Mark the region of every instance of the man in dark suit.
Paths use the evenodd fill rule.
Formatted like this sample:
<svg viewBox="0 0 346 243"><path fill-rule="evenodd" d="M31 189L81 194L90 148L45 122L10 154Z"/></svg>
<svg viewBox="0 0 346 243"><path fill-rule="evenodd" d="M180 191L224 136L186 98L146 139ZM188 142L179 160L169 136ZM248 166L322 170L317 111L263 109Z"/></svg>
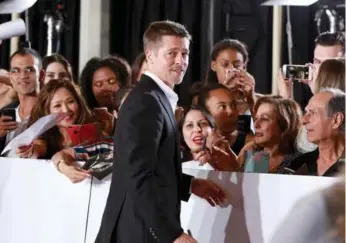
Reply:
<svg viewBox="0 0 346 243"><path fill-rule="evenodd" d="M190 35L183 25L169 21L152 22L145 33L143 39L148 69L142 76L138 84L129 95L121 107L116 127L115 138L115 163L110 190L99 233L96 242L101 243L144 243L157 242L168 243L197 242L191 236L184 233L180 223L180 200L188 200L190 192L207 200L211 205L220 204L225 196L224 191L211 181L193 178L182 173L180 153L179 135L174 115L178 97L173 91L174 85L179 84L182 80L188 66Z"/></svg>

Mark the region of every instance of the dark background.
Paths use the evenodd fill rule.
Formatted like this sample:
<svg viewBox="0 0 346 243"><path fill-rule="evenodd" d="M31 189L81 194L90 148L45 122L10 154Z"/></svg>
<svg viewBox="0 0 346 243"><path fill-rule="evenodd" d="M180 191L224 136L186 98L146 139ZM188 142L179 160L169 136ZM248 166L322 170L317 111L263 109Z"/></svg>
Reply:
<svg viewBox="0 0 346 243"><path fill-rule="evenodd" d="M110 22L110 52L119 54L127 59L131 63L142 50L142 34L151 21L168 19L173 21L177 21L185 25L194 38L191 46L190 65L184 81L177 89L181 103L186 104L188 87L194 82L204 79L207 69L212 45L224 38L236 38L246 43L249 49L250 56L249 71L256 78L256 91L262 93L270 93L271 87L272 29L272 7L259 6L264 1L256 0L214 0L214 24L209 21L210 0L110 0L111 13ZM43 21L44 14L51 10L50 4L59 2L64 5L67 28L63 34L62 49L61 53L69 60L74 68L75 75L77 75L78 66L79 42L79 14L80 0L59 1L45 0L39 0L30 10L30 36L32 47L44 55L46 46L45 41L46 25ZM317 34L316 25L314 21L314 15L319 6L318 3L308 7L291 7L291 16L294 46L293 63L302 64L312 60L314 46L313 42ZM0 48L0 63L2 68L8 68L8 51L9 41L4 41ZM284 64L288 62L285 26L283 26L282 51L282 60ZM0 24L10 20L9 15L0 15ZM208 38L209 27L213 27L212 39Z"/></svg>

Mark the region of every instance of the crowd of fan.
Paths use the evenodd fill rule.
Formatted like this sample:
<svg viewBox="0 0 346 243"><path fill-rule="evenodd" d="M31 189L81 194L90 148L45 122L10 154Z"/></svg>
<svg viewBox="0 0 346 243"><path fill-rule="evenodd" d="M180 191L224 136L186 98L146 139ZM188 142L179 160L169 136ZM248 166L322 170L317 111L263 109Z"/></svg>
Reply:
<svg viewBox="0 0 346 243"><path fill-rule="evenodd" d="M226 39L219 42L215 45L211 54L210 66L203 81L194 83L190 89L191 106L177 108L176 117L181 135L182 161L196 161L199 166L209 165L215 170L264 172L259 168L255 169L257 164L267 160L266 173L298 173L304 166L306 174L320 176L333 176L343 165L345 142L345 90L344 35L336 33L324 33L317 37L315 45L314 59L310 65L313 75L312 80L303 81L311 96L306 106L295 101L291 91L297 80L285 80L281 70L277 79L279 95L264 95L255 92L256 79L246 70L249 59L246 45L238 40ZM145 53L139 54L132 67L122 58L116 55L92 58L85 65L78 80L74 78L71 66L63 56L55 54L41 58L35 50L23 48L17 51L9 59L10 67L8 71L2 70L0 74L0 152L14 138L39 119L52 113L64 112L66 116L62 121L31 143L5 153L3 156L52 160L58 170L74 182L79 182L89 176L89 171L83 170L77 162L76 152L64 128L68 126L95 123L99 125L102 137L113 136L117 117L121 109L121 104L146 70L146 62ZM2 112L10 107L16 111L16 121Z"/></svg>

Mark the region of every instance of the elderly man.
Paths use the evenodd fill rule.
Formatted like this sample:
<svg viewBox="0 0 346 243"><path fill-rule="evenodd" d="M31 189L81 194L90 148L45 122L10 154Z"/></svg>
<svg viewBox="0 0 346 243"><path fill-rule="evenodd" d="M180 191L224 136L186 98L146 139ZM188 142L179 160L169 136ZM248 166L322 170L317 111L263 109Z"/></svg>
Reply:
<svg viewBox="0 0 346 243"><path fill-rule="evenodd" d="M306 108L305 107L306 113L301 120L307 131L308 140L318 146L318 148L312 152L306 153L296 158L291 164L290 168L296 171L302 171L310 175L325 176L333 176L344 163L340 159L344 157L345 149L345 93L337 89L323 89L313 96L310 100Z"/></svg>

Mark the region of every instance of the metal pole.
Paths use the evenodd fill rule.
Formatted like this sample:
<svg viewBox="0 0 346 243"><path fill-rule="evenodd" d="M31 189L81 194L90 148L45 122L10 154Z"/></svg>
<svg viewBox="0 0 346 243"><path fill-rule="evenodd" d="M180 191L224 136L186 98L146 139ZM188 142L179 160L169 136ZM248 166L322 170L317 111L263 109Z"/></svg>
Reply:
<svg viewBox="0 0 346 243"><path fill-rule="evenodd" d="M12 37L10 41L10 56L15 52L18 50L19 46L19 36L15 36L17 37ZM12 14L11 16L11 20L13 21L20 18L20 15L18 14Z"/></svg>
<svg viewBox="0 0 346 243"><path fill-rule="evenodd" d="M281 53L282 25L282 7L280 6L273 6L273 37L272 41L273 45L272 48L272 94L276 94L278 93L277 86L278 72L280 68L281 64Z"/></svg>
<svg viewBox="0 0 346 243"><path fill-rule="evenodd" d="M287 21L286 25L287 43L289 62L289 64L292 64L293 62L293 57L292 50L293 46L292 29L290 15L290 7L288 6L286 7Z"/></svg>

